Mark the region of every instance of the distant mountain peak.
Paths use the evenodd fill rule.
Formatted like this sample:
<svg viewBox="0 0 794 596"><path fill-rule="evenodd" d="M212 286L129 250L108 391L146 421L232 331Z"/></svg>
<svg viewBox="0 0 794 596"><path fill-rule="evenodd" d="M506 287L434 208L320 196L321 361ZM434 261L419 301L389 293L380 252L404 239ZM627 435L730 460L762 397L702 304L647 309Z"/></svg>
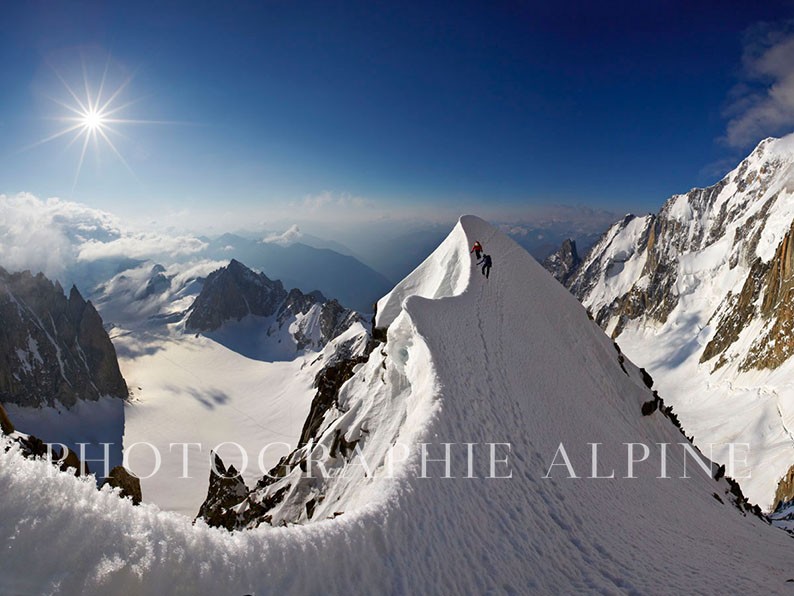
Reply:
<svg viewBox="0 0 794 596"><path fill-rule="evenodd" d="M551 254L543 263L544 268L551 272L554 277L564 285L568 280L576 271L581 262L581 259L578 253L575 240L569 238L564 240L561 247L556 252Z"/></svg>
<svg viewBox="0 0 794 596"><path fill-rule="evenodd" d="M206 279L202 290L191 308L191 313L186 322L186 328L190 330L205 331L215 330L228 320L239 320L248 315L267 317L274 314L287 295L281 282L269 279L265 274L255 272L233 258L228 265L211 273Z"/></svg>
<svg viewBox="0 0 794 596"><path fill-rule="evenodd" d="M334 299L329 300L317 289L307 294L296 288L286 291L281 281L268 278L264 273L257 273L233 258L228 265L211 273L207 278L201 292L195 300L184 326L189 331L209 332L217 330L226 322L239 321L248 316L272 318L269 324L276 326L271 330L274 334L277 329L288 329L298 350L309 348L320 348L354 324L364 320L356 312L346 308Z"/></svg>
<svg viewBox="0 0 794 596"><path fill-rule="evenodd" d="M391 287L392 283L382 275L353 256L350 250L336 242L313 237L301 231L300 240L293 242L271 242L227 234L211 241L204 256L213 260L228 262L231 257L250 268L267 272L268 278L281 280L287 289L297 287L304 291L319 289L327 296L334 297L347 306L363 312L371 312L372 303Z"/></svg>

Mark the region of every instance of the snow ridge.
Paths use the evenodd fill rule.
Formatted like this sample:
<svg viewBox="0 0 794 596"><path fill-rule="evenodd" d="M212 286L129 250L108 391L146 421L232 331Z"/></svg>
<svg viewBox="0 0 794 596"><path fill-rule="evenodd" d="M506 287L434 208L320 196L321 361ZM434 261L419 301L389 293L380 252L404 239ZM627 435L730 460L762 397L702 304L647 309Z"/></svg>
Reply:
<svg viewBox="0 0 794 596"><path fill-rule="evenodd" d="M442 248L449 257L426 266L422 276L410 277L379 305L380 326L389 323L388 339L342 388L339 421L349 416L346 433L360 432L362 449L374 452L395 436L412 441L411 453L390 478L373 459L374 475L355 470L356 457L345 465L359 475L340 479L315 511L313 523L228 533L146 506L137 508L65 475L45 478L43 463L21 460L17 454L0 450L0 506L0 592L83 594L406 593L753 593L782 591L790 574L790 537L755 518L742 516L726 499L727 485L695 471L688 480L677 477L685 458L675 446L683 438L667 419L659 415L641 416L641 404L653 397L628 359L620 365L613 343L587 316L581 305L517 244L478 218L465 215ZM624 478L626 442L672 445L666 462L670 478L658 480L658 454L636 465L636 478ZM463 259L474 240L480 240L495 262L489 281ZM437 460L451 444L451 478L444 478L444 463L430 462L427 477L422 478L419 440ZM547 474L559 444L564 443L578 477L572 478L560 467ZM601 445L600 473L613 479L587 479L592 442ZM488 444L497 444L497 458L508 460L491 471ZM469 470L465 445L473 445L476 456ZM21 575L19 570L36 568L35 575Z"/></svg>

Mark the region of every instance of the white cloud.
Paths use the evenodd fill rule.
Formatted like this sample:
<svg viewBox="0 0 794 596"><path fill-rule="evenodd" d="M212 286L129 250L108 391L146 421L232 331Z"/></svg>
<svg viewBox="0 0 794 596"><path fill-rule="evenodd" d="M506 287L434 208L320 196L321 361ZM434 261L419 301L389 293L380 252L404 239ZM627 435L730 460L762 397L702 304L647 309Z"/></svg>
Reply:
<svg viewBox="0 0 794 596"><path fill-rule="evenodd" d="M173 264L163 267L157 266L150 260L136 267L124 270L99 286L93 297L103 317L117 324L152 316L157 314L162 315L179 312L190 306L201 287L193 283L200 278L205 278L212 272L227 265L227 261L200 260ZM150 284L156 274L162 274L168 281L164 284L156 284L154 291Z"/></svg>
<svg viewBox="0 0 794 596"><path fill-rule="evenodd" d="M228 265L229 261L203 259L182 264L173 264L166 267L166 274L170 276L174 276L174 282L176 286L183 286L189 281L198 278L205 278L211 273Z"/></svg>
<svg viewBox="0 0 794 596"><path fill-rule="evenodd" d="M203 249L206 245L196 237L158 233L141 233L125 229L116 217L106 212L80 204L55 198L43 200L28 193L22 193L12 196L0 194L0 266L12 271L29 269L34 272L42 272L50 278L70 282L74 280L63 278L77 266L104 259L127 258L143 259L164 256L171 258L192 254Z"/></svg>
<svg viewBox="0 0 794 596"><path fill-rule="evenodd" d="M262 241L263 243L276 244L284 246L292 244L298 241L303 235L298 225L294 224L282 233L275 233L265 237Z"/></svg>
<svg viewBox="0 0 794 596"><path fill-rule="evenodd" d="M733 98L726 112L730 118L724 140L728 145L742 148L755 143L763 137L789 133L794 126L794 53L794 23L790 22L782 26L761 25L752 30L747 38L743 60L744 81L733 90Z"/></svg>
<svg viewBox="0 0 794 596"><path fill-rule="evenodd" d="M10 270L30 269L35 272L41 271L51 277L57 276L76 260L78 245L88 239L106 240L115 238L120 235L115 219L107 213L91 209L79 204L53 199L43 201L27 192L12 196L0 195L0 266Z"/></svg>
<svg viewBox="0 0 794 596"><path fill-rule="evenodd" d="M510 224L503 224L498 227L505 233L512 236L516 236L520 237L525 236L532 230L526 227Z"/></svg>
<svg viewBox="0 0 794 596"><path fill-rule="evenodd" d="M206 243L194 237L188 236L168 236L152 233L128 233L122 237L106 242L94 240L88 240L79 246L77 258L81 261L94 261L106 258L156 259L163 256L182 257L196 253L207 247Z"/></svg>

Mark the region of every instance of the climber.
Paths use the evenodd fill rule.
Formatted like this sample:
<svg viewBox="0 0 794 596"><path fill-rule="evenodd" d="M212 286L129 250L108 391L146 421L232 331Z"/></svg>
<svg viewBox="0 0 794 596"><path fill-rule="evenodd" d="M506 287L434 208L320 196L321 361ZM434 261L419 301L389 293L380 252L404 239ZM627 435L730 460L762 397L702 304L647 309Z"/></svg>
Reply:
<svg viewBox="0 0 794 596"><path fill-rule="evenodd" d="M478 265L482 263L482 273L488 280L490 271L492 264L491 256L484 253L482 259L477 263Z"/></svg>
<svg viewBox="0 0 794 596"><path fill-rule="evenodd" d="M481 258L481 253L483 252L483 248L479 241L475 241L475 242L470 252L470 253L474 252L477 260L479 261Z"/></svg>

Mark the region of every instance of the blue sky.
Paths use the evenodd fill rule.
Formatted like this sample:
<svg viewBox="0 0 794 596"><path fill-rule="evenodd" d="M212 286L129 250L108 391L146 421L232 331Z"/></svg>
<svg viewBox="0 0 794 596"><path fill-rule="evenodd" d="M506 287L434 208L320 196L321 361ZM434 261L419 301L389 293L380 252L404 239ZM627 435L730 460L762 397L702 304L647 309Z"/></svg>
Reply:
<svg viewBox="0 0 794 596"><path fill-rule="evenodd" d="M121 214L179 218L191 214L304 211L320 204L343 209L427 213L481 208L515 213L538 204L578 204L615 211L654 212L668 195L716 181L765 135L787 133L794 125L784 106L770 106L769 88L790 76L787 67L762 70L752 57L789 39L793 2L331 2L326 0L228 3L64 2L19 2L6 4L0 30L0 193L31 192L40 197L58 196ZM68 135L29 147L65 127L58 119L70 113L50 98L73 104L57 73L82 96L83 62L93 94L108 63L105 95L131 76L114 105L134 101L114 117L159 123L114 125L122 136L109 135L127 166L103 142L89 146L78 178L74 180L82 142Z"/></svg>

